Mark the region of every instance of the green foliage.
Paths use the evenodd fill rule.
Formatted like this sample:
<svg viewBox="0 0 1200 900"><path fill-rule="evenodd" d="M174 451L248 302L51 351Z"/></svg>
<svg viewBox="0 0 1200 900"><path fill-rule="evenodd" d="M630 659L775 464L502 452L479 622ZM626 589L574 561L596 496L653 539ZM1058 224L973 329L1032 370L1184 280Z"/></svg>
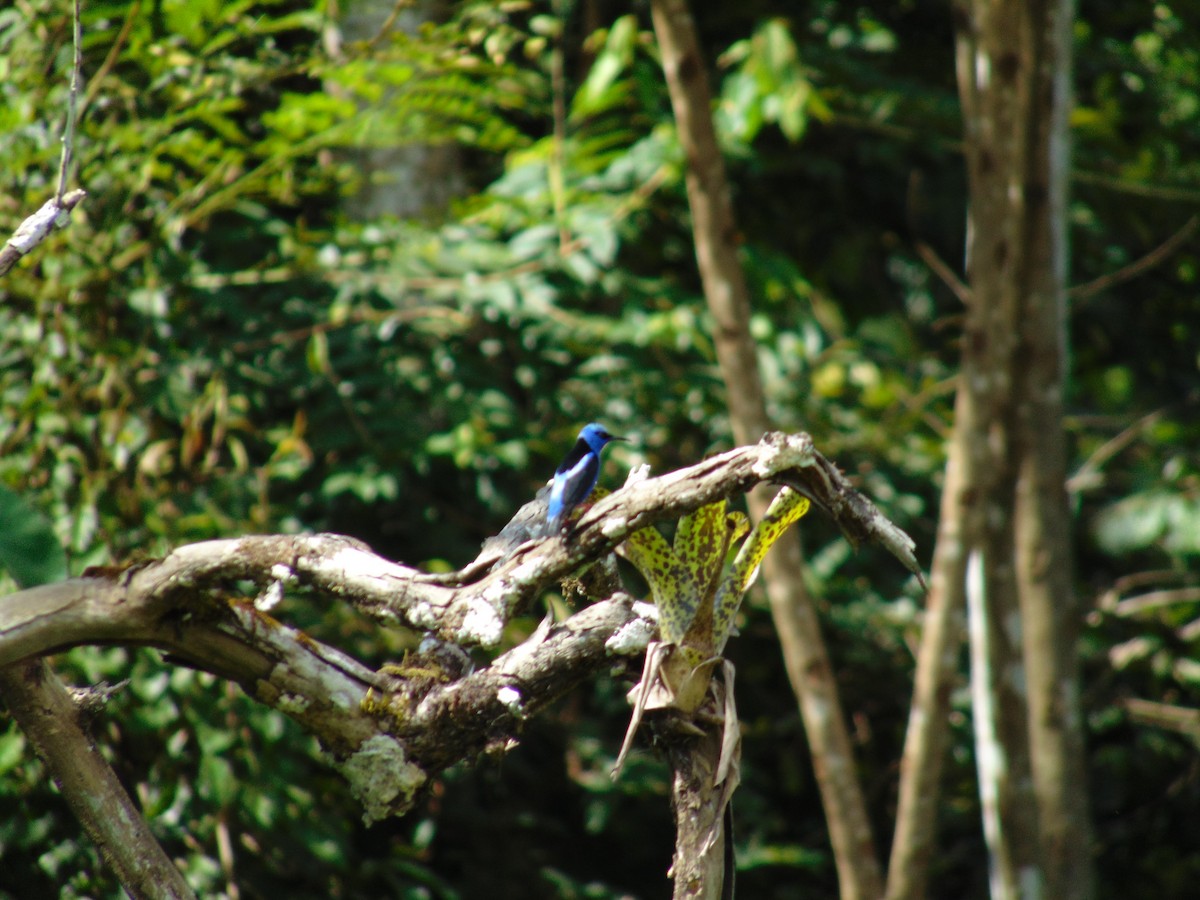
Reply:
<svg viewBox="0 0 1200 900"><path fill-rule="evenodd" d="M72 221L0 282L0 553L9 574L29 584L67 572L244 531L327 529L355 534L405 562L463 563L546 478L581 422L597 419L639 439L634 453L661 469L696 461L731 440L689 233L682 160L646 21L625 7L585 35L581 8L522 2L458 4L445 21L328 51L329 6L302 2L115 2L84 5L85 75L76 157L87 199ZM808 430L929 556L957 352L959 303L913 249L919 238L955 267L965 235L951 18L943 5L818 3L695 7L710 55L755 315L751 322L771 414L781 428ZM56 664L74 681L132 680L99 722L100 739L201 894L226 890L217 834L230 835L242 895L349 896L649 896L663 893L670 848L662 766L636 757L619 785L606 780L627 714L621 680L601 679L501 764L452 774L411 818L365 830L339 782L290 723L202 676L177 671L148 652L76 651ZM1073 304L1071 405L1080 590L1086 595L1130 574L1161 573L1148 586L1194 587L1197 456L1195 246L1188 243L1157 268ZM1076 23L1076 175L1070 212L1075 280L1082 284L1141 258L1196 212L1197 22L1183 6L1161 3L1082 11ZM1166 893L1195 879L1188 827L1199 794L1187 738L1132 722L1121 702L1133 696L1196 707L1194 603L1138 617L1101 609L1084 634L1101 868L1109 892ZM746 730L738 828L742 893L762 898L834 893L816 792L762 597L749 592L732 645ZM905 718L921 598L877 550L854 555L827 521L806 519L807 578L819 598L882 845ZM31 0L0 12L0 230L7 234L54 191L69 63L69 5ZM28 813L0 821L0 893L16 896L111 895L116 888L10 724L0 736L0 803ZM467 195L423 220L350 219L343 201L402 175L368 172L358 153L410 143L456 148ZM936 892L960 897L984 891L968 723L956 719ZM343 612L288 602L286 617L375 664L399 655L407 637L377 633ZM652 552L698 583L719 555L690 552L705 525L695 518ZM496 808L514 811L501 836L487 832ZM33 545L13 551L16 525L30 529ZM675 631L696 620L684 603Z"/></svg>
<svg viewBox="0 0 1200 900"><path fill-rule="evenodd" d="M1172 557L1183 558L1200 554L1200 499L1182 493L1154 490L1131 495L1109 506L1096 520L1097 539L1103 548L1113 554L1158 547Z"/></svg>
<svg viewBox="0 0 1200 900"><path fill-rule="evenodd" d="M725 136L744 146L751 145L765 124L776 124L789 141L798 141L803 137L810 117L827 122L833 114L811 80L811 74L801 63L798 49L786 21L777 19L761 23L750 39L736 42L722 55L721 62L732 70L722 83L722 97L716 115Z"/></svg>
<svg viewBox="0 0 1200 900"><path fill-rule="evenodd" d="M66 559L49 520L22 500L17 494L0 485L0 522L5 523L0 535L0 574L7 572L19 586L28 587L60 580L66 576Z"/></svg>

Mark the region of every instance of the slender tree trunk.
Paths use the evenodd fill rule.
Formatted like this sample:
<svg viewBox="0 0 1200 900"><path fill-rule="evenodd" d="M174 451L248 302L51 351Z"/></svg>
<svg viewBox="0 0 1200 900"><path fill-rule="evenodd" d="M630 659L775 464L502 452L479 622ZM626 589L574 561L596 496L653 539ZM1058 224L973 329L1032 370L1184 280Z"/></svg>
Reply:
<svg viewBox="0 0 1200 900"><path fill-rule="evenodd" d="M940 800L941 776L949 735L950 696L959 673L959 656L963 635L964 594L967 554L963 532L962 447L956 442L950 447L942 496L938 534L933 559L911 705L902 760L896 823L888 870L886 897L890 900L917 900L926 896L929 867L935 847L937 810ZM960 392L957 399L960 405L968 400L967 392Z"/></svg>
<svg viewBox="0 0 1200 900"><path fill-rule="evenodd" d="M674 884L672 900L717 900L722 897L724 880L734 878L734 872L725 870L725 841L731 837L724 834L723 806L720 802L722 787L714 785L721 749L721 729L705 726L703 735L682 737L677 734L667 737L667 750L672 769L672 804L676 826L676 849L671 869Z"/></svg>
<svg viewBox="0 0 1200 900"><path fill-rule="evenodd" d="M351 218L363 222L385 216L405 218L437 218L443 214L453 199L465 192L461 154L450 142L434 145L408 143L391 146L364 146L346 151L363 179L359 190L343 200L344 209ZM389 38L380 29L415 34L423 22L439 19L447 5L440 0L421 0L411 3L398 3L393 0L343 0L335 20L328 25L324 43L331 56L341 57L343 42L377 41L385 49Z"/></svg>
<svg viewBox="0 0 1200 900"><path fill-rule="evenodd" d="M698 264L709 309L714 319L714 339L726 389L734 435L738 443L754 442L770 428L754 344L749 332L750 298L736 248L737 229L722 157L718 148L711 113L712 98L693 20L685 0L652 0L651 9L680 140L688 157L687 186ZM797 536L785 533L763 563L763 574L791 685L799 701L827 819L843 898L878 898L882 892L882 878L837 689L813 604L801 581L803 560ZM751 514L760 518L770 497L758 490L750 496Z"/></svg>
<svg viewBox="0 0 1200 900"><path fill-rule="evenodd" d="M977 757L994 897L1089 897L1093 890L1075 650L1078 610L1072 596L1062 412L1066 360L1063 306L1066 271L1065 215L1070 21L1070 0L963 0L955 6L958 69L969 189L967 271L971 294L966 316L959 393L935 565L933 602L918 668L917 693L906 751L889 897L922 896L934 824L932 795L945 739L941 730L956 630L948 625L967 585L970 604Z"/></svg>
<svg viewBox="0 0 1200 900"><path fill-rule="evenodd" d="M1069 131L1071 48L1074 7L1072 0L1056 0L1047 3L1039 27L1041 41L1031 62L1039 70L1034 119L1042 126L1037 173L1046 183L1046 214L1032 243L1039 279L1030 285L1021 321L1024 353L1017 366L1018 396L1023 399L1018 412L1018 465L1015 520L1016 575L1024 624L1024 647L1029 685L1031 751L1048 897L1082 900L1095 894L1077 649L1082 610L1074 591L1066 474L1067 456L1063 411L1068 354L1065 287L1068 279L1067 194L1070 155Z"/></svg>

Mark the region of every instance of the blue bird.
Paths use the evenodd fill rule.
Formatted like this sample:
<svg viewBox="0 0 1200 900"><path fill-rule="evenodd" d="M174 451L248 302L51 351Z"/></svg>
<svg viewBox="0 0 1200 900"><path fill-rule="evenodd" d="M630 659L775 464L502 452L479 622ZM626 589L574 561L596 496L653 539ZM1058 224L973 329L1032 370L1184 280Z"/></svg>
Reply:
<svg viewBox="0 0 1200 900"><path fill-rule="evenodd" d="M574 446L556 470L550 493L546 526L547 534L554 534L560 531L572 510L590 495L598 480L602 450L610 441L627 439L612 435L599 423L590 423L582 429Z"/></svg>

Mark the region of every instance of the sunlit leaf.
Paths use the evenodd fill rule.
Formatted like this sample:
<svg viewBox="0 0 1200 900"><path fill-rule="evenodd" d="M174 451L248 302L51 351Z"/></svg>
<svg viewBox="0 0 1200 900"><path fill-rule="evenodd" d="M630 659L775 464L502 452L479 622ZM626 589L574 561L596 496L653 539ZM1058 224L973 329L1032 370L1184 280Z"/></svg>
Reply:
<svg viewBox="0 0 1200 900"><path fill-rule="evenodd" d="M664 641L677 642L682 639L695 615L698 600L696 586L688 568L677 556L657 528L650 526L631 535L622 546L622 553L638 570L650 586L653 598L659 610L660 628Z"/></svg>
<svg viewBox="0 0 1200 900"><path fill-rule="evenodd" d="M737 554L729 572L718 591L715 603L715 627L718 646L722 644L732 624L743 595L756 577L758 568L769 549L792 524L806 514L810 507L810 500L789 487L784 487L778 493Z"/></svg>

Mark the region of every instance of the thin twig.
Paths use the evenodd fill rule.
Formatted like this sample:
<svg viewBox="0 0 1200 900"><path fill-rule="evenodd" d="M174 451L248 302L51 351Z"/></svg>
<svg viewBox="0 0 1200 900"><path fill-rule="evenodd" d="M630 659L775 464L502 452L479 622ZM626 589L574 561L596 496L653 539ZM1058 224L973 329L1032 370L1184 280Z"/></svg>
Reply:
<svg viewBox="0 0 1200 900"><path fill-rule="evenodd" d="M101 65L89 81L88 86L78 113L79 118L85 117L86 112L99 90L102 83L117 61L135 22L140 14L142 0L134 0L121 28Z"/></svg>
<svg viewBox="0 0 1200 900"><path fill-rule="evenodd" d="M1175 589L1153 591L1127 598L1118 602L1113 611L1115 615L1126 617L1137 616L1147 612L1182 603L1192 603L1200 601L1200 587L1182 587Z"/></svg>
<svg viewBox="0 0 1200 900"><path fill-rule="evenodd" d="M970 288L937 253L930 245L923 241L916 241L914 248L920 257L965 306L972 302L972 293Z"/></svg>
<svg viewBox="0 0 1200 900"><path fill-rule="evenodd" d="M8 241L0 250L0 276L7 274L20 259L45 240L52 231L65 226L69 220L68 214L86 195L86 190L76 189L65 194L60 201L54 197L50 198L40 209L22 222Z"/></svg>
<svg viewBox="0 0 1200 900"><path fill-rule="evenodd" d="M918 255L955 295L964 306L969 306L972 299L972 293L970 288L939 255L929 243L919 239L914 239L914 248ZM910 175L906 203L906 212L909 230L914 236L919 233L918 221L920 209L922 178L920 171L915 171Z"/></svg>
<svg viewBox="0 0 1200 900"><path fill-rule="evenodd" d="M1194 215L1176 232L1159 246L1137 260L1115 271L1101 276L1088 282L1068 289L1067 294L1072 301L1081 301L1086 300L1107 289L1121 283L1134 279L1162 263L1179 249L1195 232L1200 223L1200 217Z"/></svg>
<svg viewBox="0 0 1200 900"><path fill-rule="evenodd" d="M1131 720L1137 723L1174 731L1187 736L1200 743L1200 710L1191 708L1137 698L1128 698L1121 703Z"/></svg>
<svg viewBox="0 0 1200 900"><path fill-rule="evenodd" d="M1131 195L1171 201L1190 203L1200 202L1200 192L1192 189L1131 181L1107 175L1103 173L1084 170L1072 170L1071 181L1091 184L1112 191Z"/></svg>
<svg viewBox="0 0 1200 900"><path fill-rule="evenodd" d="M1107 461L1127 447L1164 416L1166 409L1162 408L1145 415L1097 448L1084 462L1074 475L1070 476L1065 484L1069 493L1075 494L1087 489L1099 486L1099 470Z"/></svg>
<svg viewBox="0 0 1200 900"><path fill-rule="evenodd" d="M82 61L80 11L80 0L74 0L73 65L69 89L67 119L64 127L58 184L55 195L38 210L23 221L0 250L0 276L7 274L18 261L46 239L53 230L64 227L69 221L69 212L87 195L83 189L66 190L70 175L73 152L77 102Z"/></svg>
<svg viewBox="0 0 1200 900"><path fill-rule="evenodd" d="M397 0L389 14L375 35L365 45L366 49L373 49L389 35L403 11L414 6L413 0Z"/></svg>
<svg viewBox="0 0 1200 900"><path fill-rule="evenodd" d="M61 208L66 193L72 162L79 88L82 66L82 44L80 0L74 0L73 9L73 58L71 78L69 86L67 118L62 139L62 153L60 165L59 181L55 199L56 204Z"/></svg>
<svg viewBox="0 0 1200 900"><path fill-rule="evenodd" d="M1200 398L1200 394L1194 393L1189 395L1180 403L1161 408L1145 415L1097 448L1079 468L1076 473L1067 479L1066 486L1069 493L1074 494L1099 486L1099 469L1111 458L1122 451L1159 421L1174 408L1196 403Z"/></svg>

